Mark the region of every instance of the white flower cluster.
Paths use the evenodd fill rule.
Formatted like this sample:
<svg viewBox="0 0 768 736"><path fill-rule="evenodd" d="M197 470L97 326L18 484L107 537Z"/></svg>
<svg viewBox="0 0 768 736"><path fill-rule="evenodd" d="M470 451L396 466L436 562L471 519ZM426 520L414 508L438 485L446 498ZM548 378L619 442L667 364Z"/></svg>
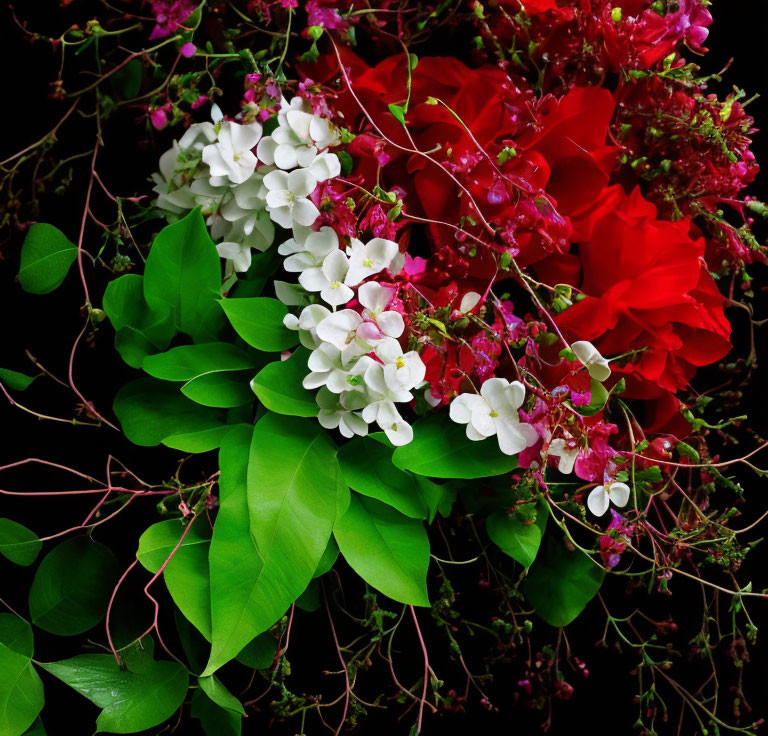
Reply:
<svg viewBox="0 0 768 736"><path fill-rule="evenodd" d="M312 351L308 361L310 372L302 382L306 389L318 389L319 421L326 429L338 428L344 436L367 435L369 423L376 423L395 446L409 443L413 436L412 428L401 416L395 404L413 400L411 391L424 382L426 367L415 350L404 353L398 341L406 328L400 312L387 309L395 294L395 289L366 279L386 269L396 274L402 269L403 259L395 242L376 237L365 244L354 238L345 250L340 247L338 236L332 228L326 226L315 232L300 225L293 225L294 237L279 247L278 252L286 257L284 266L287 271L299 274L298 279L303 291L317 294L329 307L316 303L305 306L299 316L287 315L285 322L289 328L298 329L301 342ZM277 295L290 305L302 300L295 286L276 282ZM337 308L347 304L355 297L363 309Z"/></svg>
<svg viewBox="0 0 768 736"><path fill-rule="evenodd" d="M320 213L309 197L319 183L340 175L340 163L338 157L324 149L339 144L339 134L330 121L312 113L308 103L298 96L289 101L282 100L276 127L271 136L263 136L262 126L257 122L244 125L225 120L218 106L212 105L212 122L194 123L160 160L160 172L153 175L157 197L156 206L177 215L199 206L205 216L220 255L230 261L232 270L243 272L250 267L252 248L265 251L274 241L276 224L289 229L294 225L311 226Z"/></svg>

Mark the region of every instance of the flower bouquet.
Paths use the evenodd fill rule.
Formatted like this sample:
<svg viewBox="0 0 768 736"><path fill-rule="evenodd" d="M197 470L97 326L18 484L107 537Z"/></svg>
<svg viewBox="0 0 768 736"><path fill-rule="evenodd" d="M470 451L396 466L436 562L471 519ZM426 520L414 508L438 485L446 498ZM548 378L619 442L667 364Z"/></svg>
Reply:
<svg viewBox="0 0 768 736"><path fill-rule="evenodd" d="M88 19L50 36L19 8L15 28L62 59L50 93L61 112L54 131L2 163L5 223L24 231L17 281L31 295L73 286L63 308L81 315L62 377L44 360L6 352L0 387L10 404L36 418L91 426L67 430L108 434L100 471L82 470L83 444L62 463L25 449L0 471L52 471L64 484L34 494L89 502L86 520L43 534L23 516L0 519L0 552L10 567L38 564L30 581L13 585L0 620L0 736L49 733L61 714L43 695L63 682L93 703L98 732L239 734L255 721L296 733L341 733L394 712L402 733L418 734L440 715L534 709L549 728L553 706L585 684L593 638L568 626L587 608L607 644L622 650L639 688L623 733L754 733L760 715L751 713L740 678L757 630L752 604L767 597L739 572L759 533L760 512L740 510L764 473L755 455L767 445L744 419L740 394L756 367L755 340L732 354L731 323L755 327L753 275L763 275L767 252L751 228L768 207L744 192L759 171L749 140L754 128L741 89L719 97L691 58L703 55L712 17L707 0L504 0L455 2L292 0L96 2ZM295 685L292 641L304 625L332 646L323 684ZM96 402L78 377L87 344L125 362ZM681 647L675 617L657 602L676 591L704 614ZM45 382L77 406L72 420L35 409L34 391ZM80 202L77 226L44 221L50 191ZM136 152L135 182L124 183L102 164L115 144ZM85 154L51 156L74 120L94 130ZM13 181L34 165L31 200L14 196ZM134 446L171 448L161 455L111 449L122 434ZM50 651L41 632L71 638ZM693 677L679 664L688 657L707 673ZM86 166L78 188L69 161ZM129 540L112 545L111 528Z"/></svg>

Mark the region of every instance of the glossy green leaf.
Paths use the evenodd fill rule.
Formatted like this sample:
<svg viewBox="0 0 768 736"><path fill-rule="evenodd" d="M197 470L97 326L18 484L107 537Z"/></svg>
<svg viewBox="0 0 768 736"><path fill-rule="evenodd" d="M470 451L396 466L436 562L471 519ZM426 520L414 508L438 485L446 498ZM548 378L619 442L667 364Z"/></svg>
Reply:
<svg viewBox="0 0 768 736"><path fill-rule="evenodd" d="M353 494L349 508L342 518L335 523L334 534L342 555L352 568L370 585L385 595L401 603L422 606L430 606L426 585L426 578L429 562L429 542L422 522L405 516L394 509L376 500Z"/></svg>
<svg viewBox="0 0 768 736"><path fill-rule="evenodd" d="M172 716L181 705L186 695L189 683L188 673L181 663L169 661L157 661L147 658L126 662L127 668L121 669L111 654L84 654L63 661L41 664L49 673L61 680L102 709L96 723L99 731L122 734L139 732L160 724Z"/></svg>
<svg viewBox="0 0 768 736"><path fill-rule="evenodd" d="M171 308L163 304L161 309L153 309L147 303L144 296L143 276L135 274L125 274L107 285L103 300L103 308L116 332L115 345L123 360L132 367L139 368L146 356L166 348L176 331Z"/></svg>
<svg viewBox="0 0 768 736"><path fill-rule="evenodd" d="M252 372L228 372L216 371L198 376L182 386L181 391L189 399L204 406L224 408L232 408L245 405L253 402L254 398L249 382Z"/></svg>
<svg viewBox="0 0 768 736"><path fill-rule="evenodd" d="M285 305L275 299L266 297L252 297L250 298L232 298L220 300L221 306L235 331L251 346L266 352L280 352L296 345L298 341L298 333L285 327L282 321L288 311Z"/></svg>
<svg viewBox="0 0 768 736"><path fill-rule="evenodd" d="M17 391L23 391L39 376L31 376L15 371L8 369L0 368L0 381L9 389Z"/></svg>
<svg viewBox="0 0 768 736"><path fill-rule="evenodd" d="M148 305L159 312L169 309L173 313L175 326L198 342L215 340L224 323L216 304L220 297L221 277L220 258L199 209L195 209L179 221L164 228L155 238L146 261L143 284L145 297Z"/></svg>
<svg viewBox="0 0 768 736"><path fill-rule="evenodd" d="M78 253L78 249L58 228L46 223L35 223L29 229L22 246L19 276L19 283L25 291L36 294L45 294L54 290L62 283Z"/></svg>
<svg viewBox="0 0 768 736"><path fill-rule="evenodd" d="M598 591L605 576L605 571L580 550L569 550L564 541L550 534L546 537L541 549L524 582L523 591L528 601L536 610L539 616L553 626L565 626L576 618Z"/></svg>
<svg viewBox="0 0 768 736"><path fill-rule="evenodd" d="M140 536L137 558L144 567L155 574L168 559L163 575L168 591L181 612L207 639L211 638L210 589L208 566L208 555L210 544L210 531L206 517L200 517L195 520L187 532L180 546L176 548L186 526L180 519L165 520L152 525Z"/></svg>
<svg viewBox="0 0 768 736"><path fill-rule="evenodd" d="M326 548L313 574L313 578L318 578L330 571L338 558L339 552L338 546L333 536L328 541Z"/></svg>
<svg viewBox="0 0 768 736"><path fill-rule="evenodd" d="M92 628L105 616L108 600L118 576L118 566L116 558L108 548L83 536L69 539L55 547L41 562L31 586L29 597L29 607L32 623L48 632L65 636L80 634Z"/></svg>
<svg viewBox="0 0 768 736"><path fill-rule="evenodd" d="M190 711L191 716L199 720L206 736L239 736L242 732L242 717L238 714L221 707L212 701L202 689L197 689L192 697Z"/></svg>
<svg viewBox="0 0 768 736"><path fill-rule="evenodd" d="M318 415L319 408L312 393L303 387L302 382L309 371L306 363L310 352L303 346L297 348L287 360L270 362L251 380L251 388L263 405L269 410L280 414L303 417L314 417Z"/></svg>
<svg viewBox="0 0 768 736"><path fill-rule="evenodd" d="M44 704L43 684L28 656L18 653L0 642L0 733L4 736L21 736L33 724Z"/></svg>
<svg viewBox="0 0 768 736"><path fill-rule="evenodd" d="M38 716L28 730L24 732L23 736L46 736L46 731L43 725L41 718Z"/></svg>
<svg viewBox="0 0 768 736"><path fill-rule="evenodd" d="M151 376L161 380L186 382L202 375L217 371L235 371L253 368L255 364L252 358L242 350L232 344L219 342L213 342L194 345L179 346L165 352L146 357L142 365L143 370Z"/></svg>
<svg viewBox="0 0 768 736"><path fill-rule="evenodd" d="M209 674L240 652L244 645L256 636L248 611L255 581L261 573L263 563L251 536L247 495L247 474L249 454L253 433L253 427L239 426L232 429L222 443L219 455L220 476L219 481L219 509L214 527L209 556L212 628L212 658L207 671Z"/></svg>
<svg viewBox="0 0 768 736"><path fill-rule="evenodd" d="M231 427L227 425L220 425L209 429L186 433L179 433L165 438L162 442L165 446L185 452L194 453L201 453L210 451L219 448L223 439Z"/></svg>
<svg viewBox="0 0 768 736"><path fill-rule="evenodd" d="M495 436L481 441L473 441L467 438L464 426L450 421L444 413L424 416L414 424L413 442L395 449L392 462L399 468L429 477L456 479L472 479L497 475L509 472L517 467L517 457L502 454Z"/></svg>
<svg viewBox="0 0 768 736"><path fill-rule="evenodd" d="M244 715L245 711L239 700L229 692L225 686L214 676L208 676L198 678L199 685L209 698L220 707L238 714Z"/></svg>
<svg viewBox="0 0 768 736"><path fill-rule="evenodd" d="M264 632L256 637L247 645L241 651L237 656L237 660L243 664L253 669L261 670L270 668L273 664L278 645L278 640L269 632Z"/></svg>
<svg viewBox="0 0 768 736"><path fill-rule="evenodd" d="M249 641L272 626L308 585L326 548L336 514L339 488L335 447L324 430L314 422L267 413L253 430L247 474L247 502L250 518L250 533L258 551L257 558L249 557L243 520L226 517L226 524L222 524L221 511L215 527L213 545L220 539L223 545L244 551L248 556L241 564L251 571L246 578L237 565L229 564L225 575L223 568L215 569L212 549L211 565L213 602L213 635L211 659L204 674L209 674L239 653ZM241 494L242 468L222 453L221 468L224 473L225 463L233 468L240 481L236 493ZM214 579L228 590L223 600L214 588Z"/></svg>
<svg viewBox="0 0 768 736"><path fill-rule="evenodd" d="M127 438L136 444L147 446L155 445L174 436L180 436L212 430L219 430L224 426L223 417L220 411L199 405L185 398L178 390L177 386L150 378L143 378L131 382L120 389L114 400L114 412L120 421L123 431ZM218 446L221 435L213 432L213 445L205 449ZM172 443L165 442L171 446L176 446Z"/></svg>
<svg viewBox="0 0 768 736"><path fill-rule="evenodd" d="M407 516L416 519L424 519L427 515L427 510L422 502L420 491L414 476L393 466L392 461L393 450L377 441L368 437L358 437L343 445L338 454L339 464L345 480L352 489L363 495L376 499L391 506Z"/></svg>
<svg viewBox="0 0 768 736"><path fill-rule="evenodd" d="M490 514L486 521L486 528L490 539L508 555L525 567L530 567L536 558L546 526L548 515L546 503L542 502L538 506L535 520L524 522L514 513L510 515L503 510L499 510Z"/></svg>
<svg viewBox="0 0 768 736"><path fill-rule="evenodd" d="M42 543L36 534L24 526L10 519L0 518L0 553L12 562L23 566L27 566L33 563L37 557L42 547Z"/></svg>
<svg viewBox="0 0 768 736"><path fill-rule="evenodd" d="M24 656L31 658L34 652L34 642L32 628L24 619L16 615L9 613L0 613L0 642L13 651Z"/></svg>

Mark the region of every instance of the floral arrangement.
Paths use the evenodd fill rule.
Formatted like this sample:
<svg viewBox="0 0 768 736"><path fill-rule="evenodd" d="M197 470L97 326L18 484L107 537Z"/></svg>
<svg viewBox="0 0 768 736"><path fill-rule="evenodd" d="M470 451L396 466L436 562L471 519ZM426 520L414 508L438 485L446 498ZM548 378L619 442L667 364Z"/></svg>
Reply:
<svg viewBox="0 0 768 736"><path fill-rule="evenodd" d="M703 55L712 17L707 0L462 0L456 3L265 0L136 1L94 9L95 16L55 37L33 31L34 20L13 16L19 30L63 59L50 96L66 108L51 134L3 162L4 223L25 232L18 273L20 288L35 295L54 292L74 265L85 299L64 380L34 358L35 375L7 354L0 388L12 406L49 421L20 398L37 377L75 397L78 424L96 425L143 448L162 444L182 460L175 471L153 481L140 452L130 467L110 452L103 481L69 463L30 457L0 466L0 471L44 465L79 485L37 494L99 499L82 524L43 537L15 519L0 519L0 553L15 566L35 564L44 541L53 540L28 587L0 612L0 735L44 734L44 683L57 678L96 705L98 732L132 733L197 719L206 734L241 734L243 716L290 723L291 733L345 732L383 708L396 711L415 735L434 714L504 709L492 692L496 667L507 667L506 698L550 716L553 701L569 699L588 675L589 649L565 630L587 608L604 629L601 642L625 650L639 686L629 722L640 734L754 732L761 720L747 702L740 677L757 632L751 599L767 597L739 574L764 518L745 504L762 474L753 457L766 446L740 411L740 392L756 366L755 340L748 354L732 353L732 321L753 320L753 274L763 274L767 251L751 228L767 206L744 192L759 171L749 140L755 130L741 89L718 97L691 58ZM79 197L86 196L77 242L39 217L48 190L67 197L73 175L52 152L71 118L97 127ZM304 615L322 621L334 651L331 695L292 689L290 638ZM82 345L99 343L127 363L127 383L112 385L113 411L88 399L76 380ZM138 190L110 182L99 166L115 128L128 151L140 140ZM677 592L699 602L704 618L681 656L677 625L655 602ZM109 550L109 530L146 499L127 562ZM83 642L56 662L36 647L33 628ZM378 694L360 694L365 673L381 666L392 675ZM32 198L12 196L15 176L34 164ZM417 638L401 677L395 635ZM686 656L707 672L690 686L678 672ZM153 605L121 622L117 611L136 597ZM433 648L445 650L444 674L434 666ZM88 80L68 71L93 62Z"/></svg>

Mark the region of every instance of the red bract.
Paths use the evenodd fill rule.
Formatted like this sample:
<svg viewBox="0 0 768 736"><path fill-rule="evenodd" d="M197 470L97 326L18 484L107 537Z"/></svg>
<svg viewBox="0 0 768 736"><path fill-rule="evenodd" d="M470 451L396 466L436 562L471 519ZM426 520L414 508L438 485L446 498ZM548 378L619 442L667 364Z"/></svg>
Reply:
<svg viewBox="0 0 768 736"><path fill-rule="evenodd" d="M723 357L730 349L730 327L723 313L723 300L703 261L704 240L691 240L688 221L674 223L656 220L656 208L644 199L638 190L627 196L615 186L610 193L617 198L611 211L605 212L595 223L591 239L579 246L579 257L582 268L581 288L586 296L556 318L558 325L571 340L591 340L603 354L615 356L638 350L624 365L613 363L614 373L627 378L627 396L652 399L664 391L674 391L688 384L698 367L709 364Z"/></svg>

